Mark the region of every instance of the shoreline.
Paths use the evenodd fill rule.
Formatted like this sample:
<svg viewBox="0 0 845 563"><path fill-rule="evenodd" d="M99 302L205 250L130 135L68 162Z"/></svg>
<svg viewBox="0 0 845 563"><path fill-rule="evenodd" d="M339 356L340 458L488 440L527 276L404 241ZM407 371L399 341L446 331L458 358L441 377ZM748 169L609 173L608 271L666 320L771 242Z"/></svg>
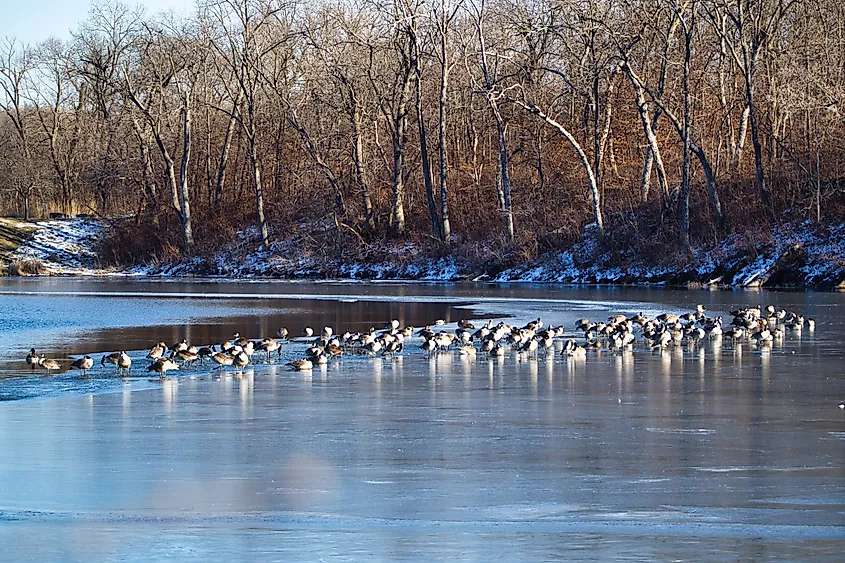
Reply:
<svg viewBox="0 0 845 563"><path fill-rule="evenodd" d="M238 233L239 242L228 249L172 263L143 264L124 268L103 268L95 249L106 236L106 224L94 219L80 218L29 223L35 233L6 255L7 274L65 277L69 276L138 279L185 279L333 282L445 283L449 282L528 283L578 287L646 287L722 289L750 289L759 288L832 291L845 290L845 223L819 230L809 221L774 228L765 245L734 234L710 249L692 248L686 256L668 255L658 259L636 255L629 250L608 248L586 234L582 240L564 250L552 250L518 264L505 264L489 257L489 253L467 246L450 248L445 256L442 248L428 248L412 242L384 243L356 259L327 257L301 242L283 240L272 243L269 249L258 248L248 232ZM459 255L477 250L478 257L471 259Z"/></svg>

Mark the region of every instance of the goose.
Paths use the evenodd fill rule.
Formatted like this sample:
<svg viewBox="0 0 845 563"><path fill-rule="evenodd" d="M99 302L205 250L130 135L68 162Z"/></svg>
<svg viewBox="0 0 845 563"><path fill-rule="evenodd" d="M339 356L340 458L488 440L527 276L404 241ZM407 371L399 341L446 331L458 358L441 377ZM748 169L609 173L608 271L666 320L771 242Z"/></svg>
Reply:
<svg viewBox="0 0 845 563"><path fill-rule="evenodd" d="M51 359L47 359L43 353L39 356L38 365L47 371L57 370L61 368L61 367L58 361Z"/></svg>
<svg viewBox="0 0 845 563"><path fill-rule="evenodd" d="M132 361L131 357L124 351L121 351L116 364L119 372L128 372L131 367Z"/></svg>
<svg viewBox="0 0 845 563"><path fill-rule="evenodd" d="M174 344L169 348L173 352L179 352L187 350L189 347L187 341L184 337L181 341Z"/></svg>
<svg viewBox="0 0 845 563"><path fill-rule="evenodd" d="M297 371L301 371L312 370L313 364L310 360L306 359L299 359L285 363Z"/></svg>
<svg viewBox="0 0 845 563"><path fill-rule="evenodd" d="M166 352L167 352L168 348L164 342L160 341L154 346L152 348L145 358L155 361L163 357Z"/></svg>
<svg viewBox="0 0 845 563"><path fill-rule="evenodd" d="M114 353L103 355L101 359L101 365L104 366L108 363L113 365L117 365L118 360L120 353L115 351Z"/></svg>
<svg viewBox="0 0 845 563"><path fill-rule="evenodd" d="M198 350L196 354L200 357L201 366L204 365L204 359L210 357L216 353L215 346L213 345L210 347L203 347Z"/></svg>
<svg viewBox="0 0 845 563"><path fill-rule="evenodd" d="M537 340L532 338L524 343L520 348L520 351L528 354L529 356L532 352L536 357L537 351L539 346Z"/></svg>
<svg viewBox="0 0 845 563"><path fill-rule="evenodd" d="M627 320L627 316L620 314L619 314L608 317L608 322L611 324L619 324Z"/></svg>
<svg viewBox="0 0 845 563"><path fill-rule="evenodd" d="M321 332L321 336L326 339L330 339L333 334L333 328L329 326L325 326Z"/></svg>
<svg viewBox="0 0 845 563"><path fill-rule="evenodd" d="M87 376L87 371L93 367L93 359L87 355L82 358L76 360L71 364L71 368L80 370L83 372L83 376Z"/></svg>
<svg viewBox="0 0 845 563"><path fill-rule="evenodd" d="M489 352L493 349L496 344L494 340L490 339L487 339L482 342L481 350L485 352Z"/></svg>
<svg viewBox="0 0 845 563"><path fill-rule="evenodd" d="M245 367L249 364L249 356L244 350L236 355L233 359L233 366L239 369L243 369Z"/></svg>
<svg viewBox="0 0 845 563"><path fill-rule="evenodd" d="M286 327L282 327L277 330L277 337L278 337L284 340L288 339L289 333L288 329Z"/></svg>
<svg viewBox="0 0 845 563"><path fill-rule="evenodd" d="M389 323L387 328L390 330L394 331L398 330L400 326L400 322L398 320L394 319Z"/></svg>
<svg viewBox="0 0 845 563"><path fill-rule="evenodd" d="M305 350L305 354L309 359L313 360L324 354L324 347L315 346L311 346Z"/></svg>
<svg viewBox="0 0 845 563"><path fill-rule="evenodd" d="M427 356L436 350L437 346L436 341L432 338L430 339L425 339L420 346L421 349L423 349Z"/></svg>
<svg viewBox="0 0 845 563"><path fill-rule="evenodd" d="M442 326L446 324L446 321L443 319L437 319L434 324L437 326Z"/></svg>
<svg viewBox="0 0 845 563"><path fill-rule="evenodd" d="M586 349L577 344L576 347L568 351L566 355L570 357L577 358L581 358L586 357Z"/></svg>
<svg viewBox="0 0 845 563"><path fill-rule="evenodd" d="M314 333L314 332L312 328L308 326L304 328L302 335L308 338L312 337Z"/></svg>
<svg viewBox="0 0 845 563"><path fill-rule="evenodd" d="M267 353L267 361L269 364L272 352L277 352L280 359L281 355L282 346L279 342L274 339L270 338L264 338L258 348L256 349L264 351Z"/></svg>
<svg viewBox="0 0 845 563"><path fill-rule="evenodd" d="M105 355L101 359L101 365L105 366L108 363L114 365L118 368L118 373L119 373L130 368L132 361L125 351L120 351Z"/></svg>
<svg viewBox="0 0 845 563"><path fill-rule="evenodd" d="M331 357L339 357L343 355L343 349L337 344L333 343L329 343L324 349L325 354Z"/></svg>
<svg viewBox="0 0 845 563"><path fill-rule="evenodd" d="M475 330L475 326L470 322L464 319L460 319L458 323L458 327L465 330Z"/></svg>
<svg viewBox="0 0 845 563"><path fill-rule="evenodd" d="M369 355L374 355L378 353L383 347L382 341L377 339L373 339L372 341L364 345L363 348L364 352Z"/></svg>
<svg viewBox="0 0 845 563"><path fill-rule="evenodd" d="M448 333L442 332L435 336L434 341L438 349L443 350L447 350L452 344L454 340L455 336Z"/></svg>
<svg viewBox="0 0 845 563"><path fill-rule="evenodd" d="M38 364L39 362L39 357L36 353L36 350L33 348L31 348L29 353L26 357L26 363L30 365L33 370Z"/></svg>
<svg viewBox="0 0 845 563"><path fill-rule="evenodd" d="M404 342L400 339L395 339L384 347L382 355L389 355L393 357L397 354L402 352L404 347Z"/></svg>
<svg viewBox="0 0 845 563"><path fill-rule="evenodd" d="M490 356L493 357L500 357L504 356L505 351L503 346L496 344L490 351Z"/></svg>
<svg viewBox="0 0 845 563"><path fill-rule="evenodd" d="M540 330L543 326L542 320L538 317L535 321L531 321L524 326L523 329L531 331L535 331Z"/></svg>
<svg viewBox="0 0 845 563"><path fill-rule="evenodd" d="M656 317L657 320L665 324L670 324L678 321L680 317L676 314L668 313L662 313Z"/></svg>
<svg viewBox="0 0 845 563"><path fill-rule="evenodd" d="M575 324L575 328L580 332L586 332L592 324L588 319L579 319Z"/></svg>
<svg viewBox="0 0 845 563"><path fill-rule="evenodd" d="M472 358L476 357L477 352L474 346L468 345L466 346L462 346L458 348L459 355L467 357Z"/></svg>
<svg viewBox="0 0 845 563"><path fill-rule="evenodd" d="M159 374L161 378L165 377L167 371L172 370L178 370L179 368L178 364L170 358L160 358L147 367L147 371L150 372L150 371L155 372Z"/></svg>
<svg viewBox="0 0 845 563"><path fill-rule="evenodd" d="M224 352L217 352L212 354L211 358L218 366L221 370L225 366L232 365L234 358L228 354Z"/></svg>
<svg viewBox="0 0 845 563"><path fill-rule="evenodd" d="M176 352L173 357L177 358L186 364L192 364L196 362L200 358L198 353L192 353L186 349Z"/></svg>
<svg viewBox="0 0 845 563"><path fill-rule="evenodd" d="M553 338L551 334L547 332L541 339L539 343L539 348L543 349L544 355L548 355L550 352L553 353L553 346L554 342Z"/></svg>

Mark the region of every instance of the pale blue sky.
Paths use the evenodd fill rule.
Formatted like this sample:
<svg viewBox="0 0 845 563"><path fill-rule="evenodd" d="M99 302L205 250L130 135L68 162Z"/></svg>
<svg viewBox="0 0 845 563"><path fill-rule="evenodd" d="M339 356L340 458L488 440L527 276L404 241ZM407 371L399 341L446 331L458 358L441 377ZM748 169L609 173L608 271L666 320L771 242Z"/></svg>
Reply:
<svg viewBox="0 0 845 563"><path fill-rule="evenodd" d="M76 30L80 22L87 17L92 0L0 0L0 37L15 36L22 42L37 43L52 35L61 38L69 38L71 30ZM196 0L123 0L124 4L131 6L140 4L145 6L147 15L164 10L173 9L179 13L192 13Z"/></svg>

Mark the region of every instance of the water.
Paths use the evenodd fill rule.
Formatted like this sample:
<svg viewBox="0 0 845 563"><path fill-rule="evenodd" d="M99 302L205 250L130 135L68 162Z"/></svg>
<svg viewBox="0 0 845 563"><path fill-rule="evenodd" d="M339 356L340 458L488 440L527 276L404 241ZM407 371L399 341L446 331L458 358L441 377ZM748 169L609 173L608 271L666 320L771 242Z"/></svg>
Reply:
<svg viewBox="0 0 845 563"><path fill-rule="evenodd" d="M840 560L845 541L845 414L837 405L844 400L842 295L821 293L700 292L627 289L563 289L524 286L303 284L198 284L61 280L8 285L0 289L0 306L10 311L2 331L9 352L0 391L7 400L0 404L0 559L49 561L252 560L640 560ZM398 359L351 357L309 373L292 372L280 365L254 365L242 374L188 370L162 383L138 373L123 382L101 367L85 379L72 372L50 377L30 376L17 353L35 342L50 352L109 351L163 333L173 342L191 327L206 327L190 336L224 339L237 329L251 337L284 321L291 328L308 324L365 327L402 314L406 323L421 325L436 318L510 316L514 323L541 317L556 324L613 313L688 309L699 301L718 313L742 304L772 303L816 317L817 330L793 334L770 348L728 344L654 352L637 345L630 353L591 352L584 361L553 357L461 360L455 353L428 358L412 346ZM32 316L29 331L6 329L31 310L81 312L60 325ZM175 298L178 292L219 294L221 298ZM298 357L305 344L290 345L285 357Z"/></svg>

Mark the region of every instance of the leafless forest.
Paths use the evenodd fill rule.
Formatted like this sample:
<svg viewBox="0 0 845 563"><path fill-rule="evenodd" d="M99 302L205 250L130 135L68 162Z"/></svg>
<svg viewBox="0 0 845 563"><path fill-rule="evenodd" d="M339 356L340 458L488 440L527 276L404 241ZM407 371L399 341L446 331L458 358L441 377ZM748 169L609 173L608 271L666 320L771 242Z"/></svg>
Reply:
<svg viewBox="0 0 845 563"><path fill-rule="evenodd" d="M98 4L71 38L28 45L7 37L0 44L0 213L28 218L85 213L109 218L114 227L108 260L126 263L206 254L245 236L255 247L296 236L345 252L412 241L436 250L530 257L545 249L565 246L586 235L635 252L682 252L694 245L714 245L731 233L764 237L775 224L792 221L841 222L845 205L845 7L841 0L356 0L333 2L258 0L200 0L192 18L147 14L117 2Z"/></svg>

